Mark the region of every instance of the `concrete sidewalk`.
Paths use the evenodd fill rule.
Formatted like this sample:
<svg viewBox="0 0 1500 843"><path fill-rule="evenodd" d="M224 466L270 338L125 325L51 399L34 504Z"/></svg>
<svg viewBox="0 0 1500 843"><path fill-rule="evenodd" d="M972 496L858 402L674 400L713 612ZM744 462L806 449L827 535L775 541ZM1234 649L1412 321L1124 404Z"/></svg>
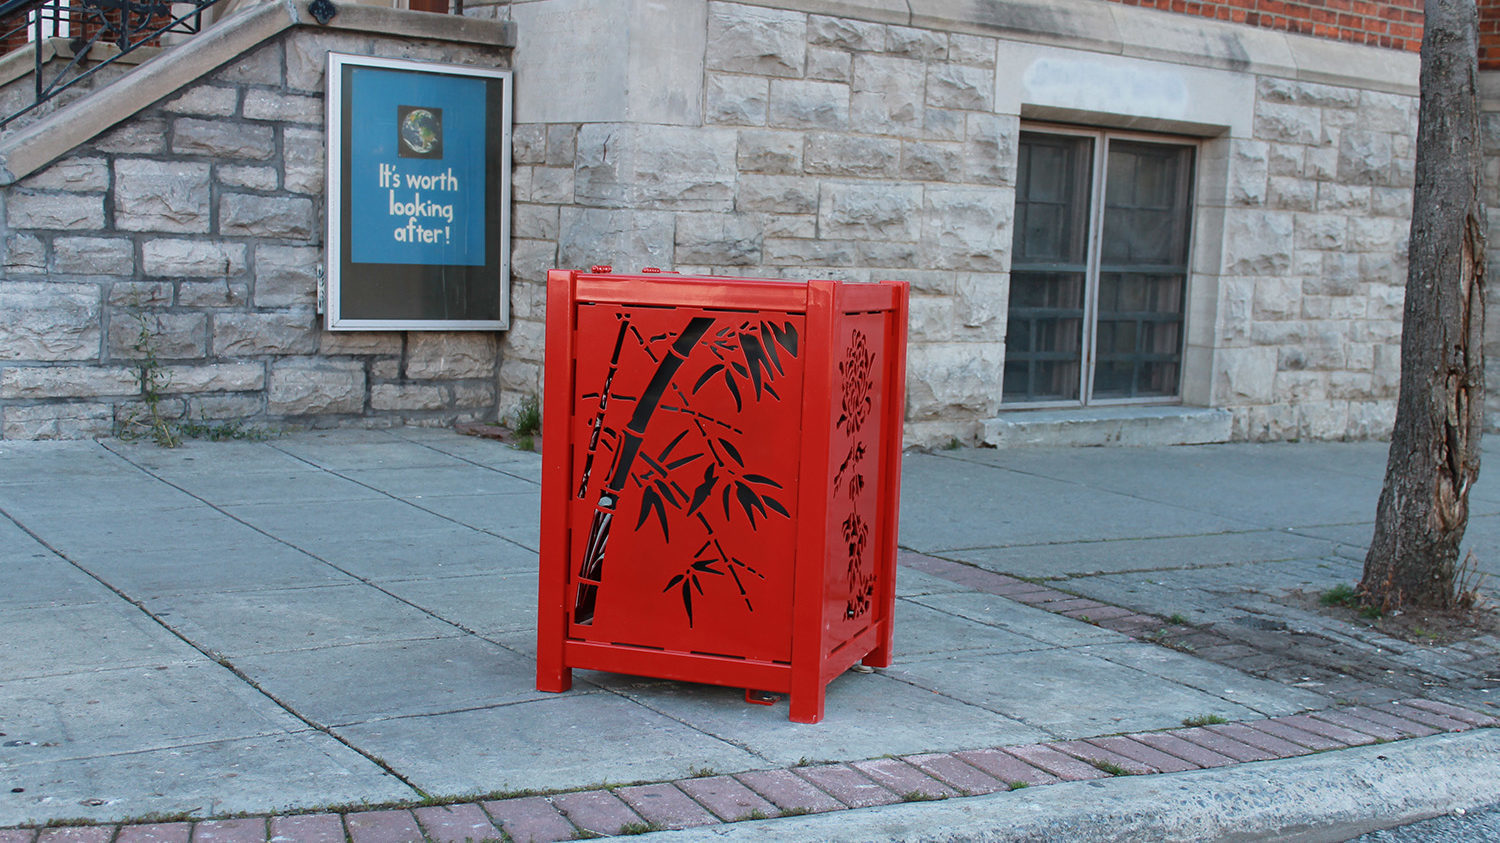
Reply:
<svg viewBox="0 0 1500 843"><path fill-rule="evenodd" d="M736 819L728 782L817 781L812 769L855 772L891 799L981 792L945 781L938 768L969 751L1022 747L1004 756L1055 782L1042 754L1081 739L1182 729L1185 720L1266 723L1355 702L1416 718L1397 738L1486 723L1498 643L1491 637L1447 648L1409 646L1273 599L1290 589L1319 590L1356 580L1384 465L1384 444L1213 445L1175 449L962 450L906 457L895 665L873 674L848 674L831 685L827 720L814 727L787 722L785 706L746 706L739 691L582 671L569 694L536 693L533 681L539 457L443 430L301 433L261 443L189 443L176 451L120 442L0 443L0 771L0 828L77 818L100 822L318 810L329 806L461 800L520 808L515 792L585 790L608 783L679 782L657 795L692 795L685 816ZM1500 485L1483 481L1473 490L1469 542L1490 573L1500 573ZM1360 676L1294 657L1314 639L1394 665L1389 676ZM1405 704L1421 696L1479 714L1461 722ZM397 825L346 829L357 840L403 839L413 831ZM831 781L813 789L840 807L859 803ZM547 805L573 835L589 813ZM620 824L662 822L634 802ZM909 758L882 785L879 758ZM784 807L764 786L755 793L772 816ZM1208 646L1158 646L1194 636ZM519 829L494 813L494 831ZM1137 773L1176 766L1160 759Z"/></svg>

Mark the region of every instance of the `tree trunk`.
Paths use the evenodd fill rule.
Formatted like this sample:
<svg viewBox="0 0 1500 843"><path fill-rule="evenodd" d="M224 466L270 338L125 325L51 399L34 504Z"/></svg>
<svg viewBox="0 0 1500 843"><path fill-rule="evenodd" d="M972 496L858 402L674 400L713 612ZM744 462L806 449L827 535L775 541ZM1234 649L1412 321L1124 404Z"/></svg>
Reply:
<svg viewBox="0 0 1500 843"><path fill-rule="evenodd" d="M1468 521L1468 493L1478 475L1483 424L1483 366L1485 239L1484 209L1479 199L1481 164L1477 96L1477 10L1474 0L1427 0L1421 58L1420 105L1412 220L1403 325L1400 390L1384 485L1378 504L1374 537L1366 558L1360 592L1365 602L1384 610L1412 607L1447 608L1453 605L1459 548Z"/></svg>

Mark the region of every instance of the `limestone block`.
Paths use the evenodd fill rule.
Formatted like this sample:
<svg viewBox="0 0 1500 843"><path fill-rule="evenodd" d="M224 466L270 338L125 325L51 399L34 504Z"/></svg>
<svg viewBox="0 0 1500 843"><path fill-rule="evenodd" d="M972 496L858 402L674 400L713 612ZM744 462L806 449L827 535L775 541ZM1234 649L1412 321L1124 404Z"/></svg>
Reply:
<svg viewBox="0 0 1500 843"><path fill-rule="evenodd" d="M1329 373L1327 390L1329 398L1336 399L1367 399L1373 397L1371 389L1372 375L1367 372L1350 372L1337 371Z"/></svg>
<svg viewBox="0 0 1500 843"><path fill-rule="evenodd" d="M954 300L950 297L942 296L912 295L909 300L908 331L909 342L914 344L947 341L955 339L954 328L957 322Z"/></svg>
<svg viewBox="0 0 1500 843"><path fill-rule="evenodd" d="M1392 94L1369 90L1359 91L1359 109L1361 123L1368 129L1375 131L1409 134L1415 133L1416 98L1406 95Z"/></svg>
<svg viewBox="0 0 1500 843"><path fill-rule="evenodd" d="M188 396L186 416L191 419L226 420L242 420L261 415L265 408L265 399L263 393L217 394Z"/></svg>
<svg viewBox="0 0 1500 843"><path fill-rule="evenodd" d="M1302 303L1302 318L1312 320L1337 320L1344 321L1360 318L1366 307L1366 303L1358 297L1341 295L1333 296L1305 294Z"/></svg>
<svg viewBox="0 0 1500 843"><path fill-rule="evenodd" d="M923 135L929 139L946 140L963 140L965 136L965 118L974 114L955 110L926 107L923 113Z"/></svg>
<svg viewBox="0 0 1500 843"><path fill-rule="evenodd" d="M951 64L928 65L926 76L926 103L934 107L988 112L994 109L995 74L983 68Z"/></svg>
<svg viewBox="0 0 1500 843"><path fill-rule="evenodd" d="M1267 148L1267 163L1268 175L1274 179L1278 177L1293 177L1300 178L1303 174L1303 162L1305 146L1279 143L1268 143Z"/></svg>
<svg viewBox="0 0 1500 843"><path fill-rule="evenodd" d="M993 69L996 61L997 39L956 33L951 33L949 37L948 60L955 62Z"/></svg>
<svg viewBox="0 0 1500 843"><path fill-rule="evenodd" d="M1303 157L1304 163L1303 174L1305 178L1320 182L1338 179L1340 149L1335 145L1325 145L1305 147Z"/></svg>
<svg viewBox="0 0 1500 843"><path fill-rule="evenodd" d="M1282 104L1295 104L1297 83L1293 80L1274 76L1262 76L1257 78L1257 99L1262 102Z"/></svg>
<svg viewBox="0 0 1500 843"><path fill-rule="evenodd" d="M1372 210L1376 215L1397 217L1408 221L1411 217L1412 197L1413 190L1409 187L1383 187L1377 186L1372 189Z"/></svg>
<svg viewBox="0 0 1500 843"><path fill-rule="evenodd" d="M249 286L242 282L230 282L226 280L215 281L184 281L179 284L177 295L178 304L187 307L211 307L220 308L244 306L249 300Z"/></svg>
<svg viewBox="0 0 1500 843"><path fill-rule="evenodd" d="M1002 188L935 187L926 189L922 234L925 263L936 268L995 271L1008 268L1012 233L1010 225L1013 206L1013 193Z"/></svg>
<svg viewBox="0 0 1500 843"><path fill-rule="evenodd" d="M900 175L904 178L922 181L951 181L961 180L963 172L963 146L957 143L929 142L910 142L902 144Z"/></svg>
<svg viewBox="0 0 1500 843"><path fill-rule="evenodd" d="M46 268L46 245L40 238L25 234L12 234L5 238L4 265L7 275L12 276L43 272Z"/></svg>
<svg viewBox="0 0 1500 843"><path fill-rule="evenodd" d="M214 314L213 329L214 354L220 358L259 355L310 354L317 350L319 321L311 310L232 313Z"/></svg>
<svg viewBox="0 0 1500 843"><path fill-rule="evenodd" d="M760 263L760 247L765 239L756 217L721 214L682 214L676 221L676 250L672 260L679 264L691 263L725 267L750 267Z"/></svg>
<svg viewBox="0 0 1500 843"><path fill-rule="evenodd" d="M376 384L370 387L370 405L372 410L383 411L421 411L440 410L445 408L446 402L442 389L436 385L424 384Z"/></svg>
<svg viewBox="0 0 1500 843"><path fill-rule="evenodd" d="M1003 344L996 342L948 342L914 344L908 349L907 418L913 420L945 419L955 417L986 417L995 413L1003 369Z"/></svg>
<svg viewBox="0 0 1500 843"><path fill-rule="evenodd" d="M918 266L921 259L918 244L893 241L858 240L852 243L856 258L856 264L860 266L887 268L910 268ZM863 275L858 278L850 278L845 280L865 281L869 279Z"/></svg>
<svg viewBox="0 0 1500 843"><path fill-rule="evenodd" d="M1374 351L1376 347L1374 343L1354 342L1346 342L1343 346L1343 352L1345 356L1344 366L1349 372L1360 373L1368 373L1374 370Z"/></svg>
<svg viewBox="0 0 1500 843"><path fill-rule="evenodd" d="M53 242L53 254L52 265L54 273L62 275L95 275L132 276L135 270L134 245L129 239L110 237L56 237Z"/></svg>
<svg viewBox="0 0 1500 843"><path fill-rule="evenodd" d="M247 248L244 244L221 241L160 238L146 241L142 246L142 271L146 276L167 277L226 277L238 275L247 267Z"/></svg>
<svg viewBox="0 0 1500 843"><path fill-rule="evenodd" d="M54 282L0 282L0 310L5 316L0 322L0 360L56 361L98 359L100 352L100 292L97 285Z"/></svg>
<svg viewBox="0 0 1500 843"><path fill-rule="evenodd" d="M1227 199L1230 205L1247 206L1259 206L1266 202L1269 175L1268 144L1263 142L1238 140L1232 142L1228 163L1228 188Z"/></svg>
<svg viewBox="0 0 1500 843"><path fill-rule="evenodd" d="M1297 370L1279 371L1275 377L1275 393L1279 400L1285 400L1295 403L1323 400L1327 398L1327 385L1328 377L1325 372Z"/></svg>
<svg viewBox="0 0 1500 843"><path fill-rule="evenodd" d="M504 393L516 392L522 394L540 394L540 386L542 374L542 367L536 363L518 360L511 356L507 347L507 357L498 377L499 387Z"/></svg>
<svg viewBox="0 0 1500 843"><path fill-rule="evenodd" d="M879 51L885 48L885 27L879 24L844 18L819 15L812 15L808 21L807 35L809 42L816 45L854 51Z"/></svg>
<svg viewBox="0 0 1500 843"><path fill-rule="evenodd" d="M1385 132L1363 131L1348 131L1341 134L1338 163L1338 179L1347 184L1391 186L1396 184L1393 171L1393 155L1391 135Z"/></svg>
<svg viewBox="0 0 1500 843"><path fill-rule="evenodd" d="M811 239L775 239L767 238L764 243L764 261L769 267L815 267L824 268L853 266L857 261L855 243L847 240Z"/></svg>
<svg viewBox="0 0 1500 843"><path fill-rule="evenodd" d="M1277 142L1299 144L1315 144L1320 140L1322 133L1321 112L1318 108L1263 102L1256 105L1253 133L1256 139Z"/></svg>
<svg viewBox="0 0 1500 843"><path fill-rule="evenodd" d="M711 2L708 17L707 66L711 69L750 73L768 76L797 77L802 75L808 38L806 15L798 12L726 3Z"/></svg>
<svg viewBox="0 0 1500 843"><path fill-rule="evenodd" d="M1351 216L1349 220L1348 237L1348 247L1354 251L1391 253L1406 251L1409 226L1399 219L1387 217Z"/></svg>
<svg viewBox="0 0 1500 843"><path fill-rule="evenodd" d="M454 384L446 388L451 397L451 405L456 408L493 408L496 402L497 392L497 386L494 381L487 382Z"/></svg>
<svg viewBox="0 0 1500 843"><path fill-rule="evenodd" d="M808 134L804 156L804 170L810 174L893 178L900 171L901 143L897 139L821 132Z"/></svg>
<svg viewBox="0 0 1500 843"><path fill-rule="evenodd" d="M522 239L546 239L555 240L559 230L557 206L522 203L514 203L512 210L511 226L513 238Z"/></svg>
<svg viewBox="0 0 1500 843"><path fill-rule="evenodd" d="M283 155L284 187L288 192L308 194L321 197L324 189L325 169L325 139L321 129L285 128L283 132Z"/></svg>
<svg viewBox="0 0 1500 843"><path fill-rule="evenodd" d="M266 382L265 363L224 363L190 366L165 366L167 381L166 391L172 393L231 392L258 391L264 389Z"/></svg>
<svg viewBox="0 0 1500 843"><path fill-rule="evenodd" d="M253 300L256 307L312 306L316 299L316 272L323 252L315 247L290 247L261 244L256 246L255 259Z"/></svg>
<svg viewBox="0 0 1500 843"><path fill-rule="evenodd" d="M765 78L719 74L709 74L705 91L705 107L704 118L706 123L756 126L765 125L769 93L769 84Z"/></svg>
<svg viewBox="0 0 1500 843"><path fill-rule="evenodd" d="M838 239L848 238L916 242L921 234L922 206L922 190L919 186L882 183L838 183L826 182L820 185L819 218L819 236Z"/></svg>
<svg viewBox="0 0 1500 843"><path fill-rule="evenodd" d="M963 169L963 180L973 183L996 185L1009 185L1013 183L1017 162L1015 141L1019 134L1019 118L1012 116L970 113L965 118L965 159Z"/></svg>
<svg viewBox="0 0 1500 843"><path fill-rule="evenodd" d="M546 126L545 147L545 164L554 167L570 167L575 163L578 126L571 124L555 124Z"/></svg>
<svg viewBox="0 0 1500 843"><path fill-rule="evenodd" d="M320 125L324 122L325 112L323 97L281 93L259 89L250 89L245 92L242 113L246 119Z"/></svg>
<svg viewBox="0 0 1500 843"><path fill-rule="evenodd" d="M165 111L175 114L189 114L203 116L225 117L233 115L238 107L239 90L235 87L225 87L209 85L193 85L180 95L166 102L162 107Z"/></svg>
<svg viewBox="0 0 1500 843"><path fill-rule="evenodd" d="M814 238L817 232L817 219L815 214L787 214L771 213L762 215L761 224L765 237L778 238Z"/></svg>
<svg viewBox="0 0 1500 843"><path fill-rule="evenodd" d="M321 331L319 335L319 353L323 355L400 355L403 347L402 334L394 332L355 332L341 331L337 332Z"/></svg>
<svg viewBox="0 0 1500 843"><path fill-rule="evenodd" d="M397 359L381 359L371 361L369 369L370 376L376 379L395 380L400 378L401 361Z"/></svg>
<svg viewBox="0 0 1500 843"><path fill-rule="evenodd" d="M1399 327L1404 311L1404 287L1397 285L1373 284L1367 288L1367 301L1366 318L1376 322L1395 326L1394 336L1399 338Z"/></svg>
<svg viewBox="0 0 1500 843"><path fill-rule="evenodd" d="M168 121L157 117L138 117L118 125L96 138L90 145L96 152L126 155L150 155L165 152L168 135Z"/></svg>
<svg viewBox="0 0 1500 843"><path fill-rule="evenodd" d="M1277 349L1270 347L1220 348L1215 356L1216 371L1215 376L1214 405L1219 406L1251 404L1267 404L1272 401L1277 371Z"/></svg>
<svg viewBox="0 0 1500 843"><path fill-rule="evenodd" d="M219 229L222 234L303 241L311 239L314 233L314 209L310 199L226 193L221 196L219 206Z"/></svg>
<svg viewBox="0 0 1500 843"><path fill-rule="evenodd" d="M157 311L145 311L138 314L130 315L116 313L111 317L108 334L109 357L116 359L139 359L145 357L148 349L160 360L201 358L206 355L208 316L202 313L177 313Z"/></svg>
<svg viewBox="0 0 1500 843"><path fill-rule="evenodd" d="M1330 250L1343 248L1347 226L1347 219L1341 215L1300 213L1295 215L1295 231L1294 244L1297 249Z"/></svg>
<svg viewBox="0 0 1500 843"><path fill-rule="evenodd" d="M10 366L0 371L0 398L19 399L45 399L133 395L140 392L136 369L127 367L83 366Z"/></svg>
<svg viewBox="0 0 1500 843"><path fill-rule="evenodd" d="M1344 438L1359 439L1389 439L1394 426L1395 412L1395 402L1390 400L1376 400L1374 401L1349 401L1348 406L1348 421Z"/></svg>
<svg viewBox="0 0 1500 843"><path fill-rule="evenodd" d="M1215 336L1219 342L1230 344L1240 344L1251 337L1253 321L1252 315L1255 290L1255 278L1225 277L1219 280L1218 303L1216 317Z"/></svg>
<svg viewBox="0 0 1500 843"><path fill-rule="evenodd" d="M807 66L805 76L809 79L848 83L852 77L852 58L850 53L840 49L832 49L814 46L809 46L807 54Z"/></svg>
<svg viewBox="0 0 1500 843"><path fill-rule="evenodd" d="M408 337L406 371L407 377L414 379L453 379L494 376L499 361L495 334L483 332L413 332Z"/></svg>
<svg viewBox="0 0 1500 843"><path fill-rule="evenodd" d="M75 439L109 436L113 430L113 408L107 404L79 402L23 406L11 405L0 409L0 436L6 439L25 440Z"/></svg>
<svg viewBox="0 0 1500 843"><path fill-rule="evenodd" d="M906 281L910 286L912 294L954 295L957 291L956 274L949 271L926 269L915 269L913 270L896 270L882 271L879 275L880 280ZM1008 296L1008 282L1006 288Z"/></svg>
<svg viewBox="0 0 1500 843"><path fill-rule="evenodd" d="M1348 402L1323 400L1303 402L1297 405L1299 428L1305 437L1316 440L1337 439L1345 436L1349 427Z"/></svg>
<svg viewBox="0 0 1500 843"><path fill-rule="evenodd" d="M994 273L971 273L958 273L956 280L955 316L963 327L984 330L989 334L988 338L997 341L1004 341L1004 317L1008 311L1009 275Z"/></svg>
<svg viewBox="0 0 1500 843"><path fill-rule="evenodd" d="M278 175L276 168L267 166L231 165L220 165L215 172L219 184L230 187L238 187L261 191L271 191L277 189Z"/></svg>
<svg viewBox="0 0 1500 843"><path fill-rule="evenodd" d="M530 188L525 198L537 203L566 204L574 201L577 185L573 167L537 167L532 169Z"/></svg>
<svg viewBox="0 0 1500 843"><path fill-rule="evenodd" d="M948 50L947 34L926 29L897 26L886 26L886 51L892 54L906 56L926 61L946 61Z"/></svg>
<svg viewBox="0 0 1500 843"><path fill-rule="evenodd" d="M659 126L588 124L579 133L575 192L579 202L608 207L727 211L732 208L737 136L733 130Z"/></svg>
<svg viewBox="0 0 1500 843"><path fill-rule="evenodd" d="M153 282L121 281L110 285L106 301L110 306L136 308L151 308L169 306L175 297L172 283L163 281Z"/></svg>
<svg viewBox="0 0 1500 843"><path fill-rule="evenodd" d="M803 135L797 132L762 130L742 130L737 135L736 167L743 172L780 173L797 173L801 171Z"/></svg>
<svg viewBox="0 0 1500 843"><path fill-rule="evenodd" d="M1296 215L1248 210L1231 209L1225 216L1225 227L1223 241L1223 265L1225 273L1237 275L1268 275L1284 273L1290 266Z"/></svg>
<svg viewBox="0 0 1500 843"><path fill-rule="evenodd" d="M769 122L772 126L785 128L846 130L850 125L850 87L839 83L815 81L776 79L771 81Z"/></svg>
<svg viewBox="0 0 1500 843"><path fill-rule="evenodd" d="M514 125L512 132L512 161L514 165L533 164L544 164L546 155L546 126L541 124Z"/></svg>
<svg viewBox="0 0 1500 843"><path fill-rule="evenodd" d="M104 203L102 195L59 193L38 193L26 190L12 190L5 198L6 223L10 229L50 230L96 230L104 227Z"/></svg>
<svg viewBox="0 0 1500 843"><path fill-rule="evenodd" d="M231 85L255 85L280 86L282 82L282 49L280 41L273 41L247 54L243 54L235 58L210 77L213 82Z"/></svg>
<svg viewBox="0 0 1500 843"><path fill-rule="evenodd" d="M210 208L209 163L159 161L140 159L116 159L115 164L115 186L113 203L116 228L128 231L152 231L193 233L208 232L210 222Z"/></svg>
<svg viewBox="0 0 1500 843"><path fill-rule="evenodd" d="M312 29L293 29L284 40L286 79L287 88L292 90L319 93L326 89L325 78L328 52L332 51L357 55L373 55L372 39L364 34L324 28Z"/></svg>
<svg viewBox="0 0 1500 843"><path fill-rule="evenodd" d="M1267 195L1267 206L1279 210L1312 212L1317 208L1317 196L1318 182L1305 180L1299 177L1271 177L1268 182Z"/></svg>
<svg viewBox="0 0 1500 843"><path fill-rule="evenodd" d="M851 109L851 126L859 131L904 134L915 134L920 130L924 113L924 91L925 67L921 61L884 55L861 55L854 57L851 86L853 93Z"/></svg>
<svg viewBox="0 0 1500 843"><path fill-rule="evenodd" d="M563 265L558 259L558 245L550 241L518 240L512 242L510 268L513 279L539 281L544 280L549 269L565 265L582 268L594 265L583 261ZM588 228L591 222L583 222L583 229L560 233L559 237L578 237L584 241L582 248L589 248L589 244L595 243ZM670 236L671 228L667 226L665 236ZM575 218L574 225L579 224Z"/></svg>
<svg viewBox="0 0 1500 843"><path fill-rule="evenodd" d="M1362 216L1368 213L1371 205L1372 189L1367 186L1355 186L1340 184L1336 182L1324 182L1318 184L1317 199L1317 208L1320 213L1336 213Z"/></svg>
<svg viewBox="0 0 1500 843"><path fill-rule="evenodd" d="M332 413L358 413L364 409L366 375L363 364L358 361L293 359L278 360L272 366L267 393L267 411L275 415L292 416Z"/></svg>
<svg viewBox="0 0 1500 843"><path fill-rule="evenodd" d="M243 159L262 160L270 157L275 151L274 130L267 126L184 117L174 120L172 150L175 154L205 156L219 159Z"/></svg>
<svg viewBox="0 0 1500 843"><path fill-rule="evenodd" d="M1300 314L1300 300L1302 296L1302 279L1296 277L1274 276L1255 279L1252 306L1252 317L1257 320L1280 320L1294 318Z"/></svg>
<svg viewBox="0 0 1500 843"><path fill-rule="evenodd" d="M543 322L533 319L516 322L506 336L506 353L507 361L511 359L531 361L537 363L543 360L545 345L545 326Z"/></svg>
<svg viewBox="0 0 1500 843"><path fill-rule="evenodd" d="M19 186L25 189L44 190L58 190L74 192L101 192L107 189L109 177L108 165L105 159L96 157L69 157L53 163L22 180Z"/></svg>
<svg viewBox="0 0 1500 843"><path fill-rule="evenodd" d="M740 211L797 214L810 214L816 212L818 205L818 183L811 179L788 176L763 176L747 175L740 178L736 209Z"/></svg>

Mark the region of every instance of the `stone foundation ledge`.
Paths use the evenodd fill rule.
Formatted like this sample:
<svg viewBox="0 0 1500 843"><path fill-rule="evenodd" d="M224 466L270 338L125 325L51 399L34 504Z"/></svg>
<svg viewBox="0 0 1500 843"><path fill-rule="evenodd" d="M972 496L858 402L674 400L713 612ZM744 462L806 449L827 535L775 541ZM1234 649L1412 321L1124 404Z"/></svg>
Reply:
<svg viewBox="0 0 1500 843"><path fill-rule="evenodd" d="M1007 412L983 422L982 442L999 448L1039 446L1158 446L1219 443L1231 440L1232 414L1226 409L1159 405L1141 406L1137 405L1046 410L1023 410Z"/></svg>

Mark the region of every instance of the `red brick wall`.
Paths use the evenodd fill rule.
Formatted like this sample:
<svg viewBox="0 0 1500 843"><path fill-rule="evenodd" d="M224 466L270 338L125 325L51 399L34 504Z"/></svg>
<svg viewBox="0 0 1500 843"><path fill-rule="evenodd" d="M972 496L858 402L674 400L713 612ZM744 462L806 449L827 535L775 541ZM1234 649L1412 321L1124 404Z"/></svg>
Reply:
<svg viewBox="0 0 1500 843"><path fill-rule="evenodd" d="M1127 5L1160 9L1310 35L1401 50L1419 51L1422 31L1423 0L1200 0L1109 0ZM1478 0L1482 9L1491 7L1490 23L1500 24L1500 0ZM1497 58L1500 58L1500 28L1491 33Z"/></svg>
<svg viewBox="0 0 1500 843"><path fill-rule="evenodd" d="M1482 70L1500 70L1500 0L1478 0L1478 5L1480 18L1479 33L1479 65Z"/></svg>

